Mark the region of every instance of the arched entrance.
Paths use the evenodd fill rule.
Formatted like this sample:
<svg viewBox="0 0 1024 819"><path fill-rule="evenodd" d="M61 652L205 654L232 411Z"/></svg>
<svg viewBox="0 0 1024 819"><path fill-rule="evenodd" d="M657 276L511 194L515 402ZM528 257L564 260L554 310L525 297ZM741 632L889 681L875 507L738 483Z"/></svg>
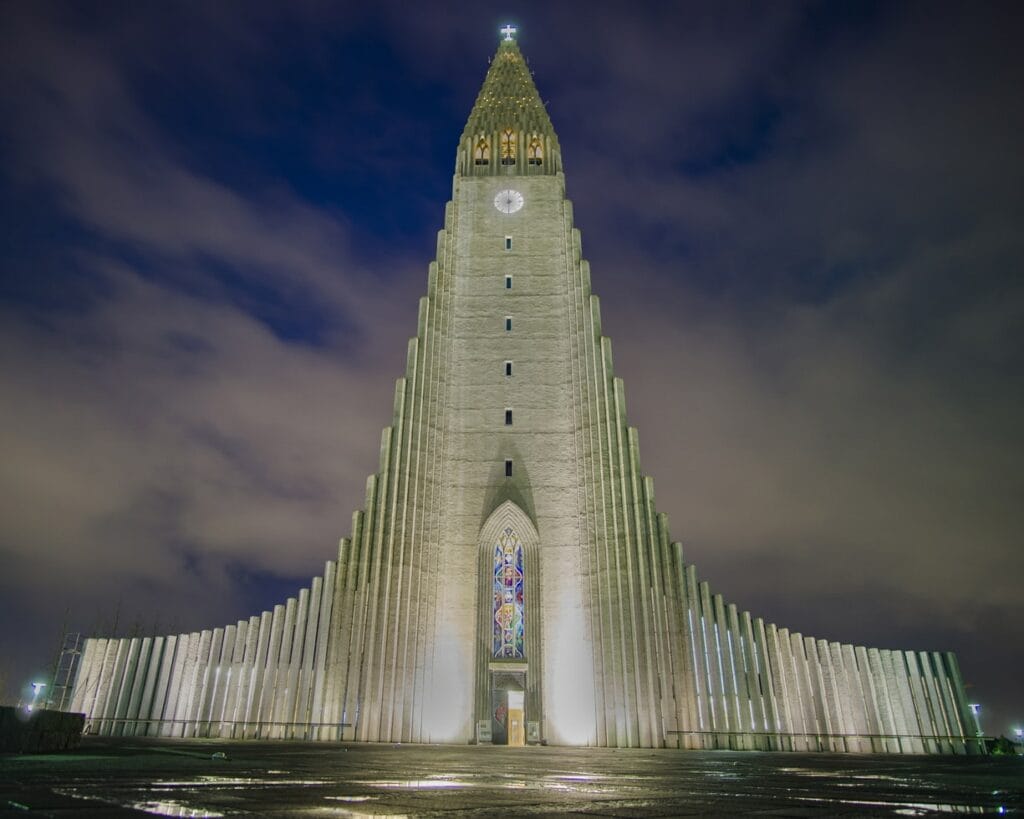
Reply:
<svg viewBox="0 0 1024 819"><path fill-rule="evenodd" d="M478 619L478 654L476 688L476 738L479 743L520 745L541 743L543 722L541 691L539 537L535 526L522 509L512 501L504 501L481 527L479 553Z"/></svg>

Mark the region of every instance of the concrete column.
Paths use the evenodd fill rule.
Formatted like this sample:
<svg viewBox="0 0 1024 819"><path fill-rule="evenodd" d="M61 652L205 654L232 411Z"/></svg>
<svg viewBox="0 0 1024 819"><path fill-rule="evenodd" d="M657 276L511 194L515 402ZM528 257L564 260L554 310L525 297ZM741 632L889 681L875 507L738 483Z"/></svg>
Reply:
<svg viewBox="0 0 1024 819"><path fill-rule="evenodd" d="M92 638L85 641L82 656L77 674L72 700L72 711L84 713L89 725L95 709L95 704L101 667L106 648L106 638Z"/></svg>
<svg viewBox="0 0 1024 819"><path fill-rule="evenodd" d="M289 736L291 717L288 711L289 701L294 702L294 692L290 682L291 658L296 626L297 598L290 597L285 604L285 615L276 669L275 693L270 713L270 719L273 724L273 728L270 734L271 738L282 739Z"/></svg>
<svg viewBox="0 0 1024 819"><path fill-rule="evenodd" d="M953 734L953 729L949 722L942 690L937 684L937 680L932 668L929 652L919 652L917 656L925 697L929 701L935 734L938 753L951 754L957 753L950 738Z"/></svg>
<svg viewBox="0 0 1024 819"><path fill-rule="evenodd" d="M750 612L745 610L741 616L740 629L742 637L747 693L750 699L750 718L755 750L773 750L768 741L767 733L765 703L767 690L762 681L763 660L759 656L759 649Z"/></svg>
<svg viewBox="0 0 1024 819"><path fill-rule="evenodd" d="M380 655L381 737L397 743L402 739L404 668L399 668L403 617L408 602L405 572L407 559L410 484L416 479L412 472L415 461L412 445L415 428L415 395L417 340L412 338L407 349L406 376L396 384L395 407L396 451L392 454L393 490L387 523L385 576L387 580L382 608L383 618L380 630ZM334 727L335 735L340 737L340 729ZM332 715L329 722L336 722Z"/></svg>
<svg viewBox="0 0 1024 819"><path fill-rule="evenodd" d="M265 661L262 672L261 696L256 711L259 724L256 735L259 738L269 738L274 736L272 723L273 707L276 695L276 684L278 667L285 617L285 606L277 603L272 610L270 630Z"/></svg>
<svg viewBox="0 0 1024 819"><path fill-rule="evenodd" d="M798 632L790 632L788 638L793 674L791 692L795 692L798 699L806 749L814 751L821 750L820 730L816 716L816 707L813 690L811 686L803 636Z"/></svg>
<svg viewBox="0 0 1024 819"><path fill-rule="evenodd" d="M633 505L631 495L623 380L613 377L611 398L614 417L609 430L612 436L612 447L615 505L620 514L618 518L621 535L619 547L625 571L629 629L633 637L628 644L627 659L631 653L632 669L631 684L637 729L636 742L640 747L652 747L649 688L648 683L650 674L645 615L646 596L641 586L635 547L637 536L630 511Z"/></svg>
<svg viewBox="0 0 1024 819"><path fill-rule="evenodd" d="M160 678L160 671L163 666L165 637L159 636L152 638L148 667L138 711L139 720L136 725L135 736L142 736L153 735L157 726L153 717L154 701L157 695Z"/></svg>
<svg viewBox="0 0 1024 819"><path fill-rule="evenodd" d="M321 596L321 607L317 637L313 698L313 722L318 723L323 723L323 697L327 647L332 613L333 595L326 591L332 589L335 582L336 565L334 561L329 561L325 564L324 581L324 592ZM337 739L336 732L333 728L327 728L319 733L320 738L331 739Z"/></svg>
<svg viewBox="0 0 1024 819"><path fill-rule="evenodd" d="M917 715L910 686L910 677L903 652L896 650L889 652L893 668L893 676L896 682L902 705L902 709L907 733L910 738L910 743L915 753L925 753L926 749L922 737L922 730Z"/></svg>
<svg viewBox="0 0 1024 819"><path fill-rule="evenodd" d="M727 635L727 643L732 660L731 665L733 672L736 703L736 719L735 730L743 732L739 738L739 747L746 750L756 749L760 738L752 733L757 731L754 716L753 694L749 685L751 670L748 666L748 659L746 655L746 641L740 625L740 615L735 604L730 604L726 607Z"/></svg>
<svg viewBox="0 0 1024 819"><path fill-rule="evenodd" d="M160 728L160 736L168 737L175 735L175 721L182 678L188 646L189 635L185 634L175 635L175 648L170 667L170 675L165 697Z"/></svg>
<svg viewBox="0 0 1024 819"><path fill-rule="evenodd" d="M873 741L869 735L877 735L880 731L877 721L871 722L874 707L871 696L864 688L864 676L860 667L854 647L850 644L841 644L840 649L845 673L847 696L849 701L848 712L848 719L852 724L852 731L858 735L857 750L862 753L869 753L874 750Z"/></svg>
<svg viewBox="0 0 1024 819"><path fill-rule="evenodd" d="M817 673L812 679L820 693L818 697L819 709L819 719L829 736L827 746L836 752L845 752L849 750L844 737L845 732L838 701L838 693L827 640L808 638L808 655L813 655Z"/></svg>
<svg viewBox="0 0 1024 819"><path fill-rule="evenodd" d="M122 685L129 646L129 639L119 639L114 642L113 662L108 666L110 672L105 674L104 686L106 695L102 712L103 718L100 731L101 735L113 735L115 727L116 708Z"/></svg>
<svg viewBox="0 0 1024 819"><path fill-rule="evenodd" d="M774 623L769 623L764 626L766 655L774 697L773 706L775 714L775 721L771 728L778 733L779 750L795 750L793 735L796 729L792 711L792 702L789 690L789 674L792 667L791 661L782 649L783 643L789 640L782 640Z"/></svg>
<svg viewBox="0 0 1024 819"><path fill-rule="evenodd" d="M302 664L300 671L298 699L296 709L296 722L304 724L302 736L307 739L316 738L311 724L313 718L311 713L317 633L321 607L321 599L324 592L322 577L317 577L312 580L309 598L309 611L307 619Z"/></svg>
<svg viewBox="0 0 1024 819"><path fill-rule="evenodd" d="M137 720L139 714L143 692L147 681L152 643L152 638L148 637L140 639L132 686L125 715L126 720ZM124 726L123 735L128 736L137 736L138 722L130 722Z"/></svg>
<svg viewBox="0 0 1024 819"><path fill-rule="evenodd" d="M239 722L244 719L244 703L247 702L250 679L249 671L251 652L255 652L256 633L254 629L258 629L258 618L253 617L248 620L239 620L236 625L236 634L232 656L231 682L226 691L221 736L233 738L242 736Z"/></svg>
<svg viewBox="0 0 1024 819"><path fill-rule="evenodd" d="M676 665L676 677L679 688L683 715L678 728L685 731L681 736L681 748L694 749L702 747L702 737L697 732L701 730L701 718L699 713L697 679L698 671L693 624L692 602L689 596L688 583L681 542L674 542L672 546L675 559L674 568L676 578L678 617L678 651Z"/></svg>
<svg viewBox="0 0 1024 819"><path fill-rule="evenodd" d="M730 732L728 748L739 749L744 748L742 735L743 725L741 721L736 687L737 677L735 663L736 659L733 651L728 619L723 598L717 593L713 598L715 622L715 633L716 649L719 656L723 690L723 701L726 724L726 729Z"/></svg>
<svg viewBox="0 0 1024 819"><path fill-rule="evenodd" d="M884 738L885 750L890 753L903 753L902 741L899 737L900 731L897 723L890 694L886 670L882 661L882 652L876 648L867 648L866 652L881 730L881 734Z"/></svg>
<svg viewBox="0 0 1024 819"><path fill-rule="evenodd" d="M208 718L210 722L208 736L213 737L222 737L224 727L225 711L230 689L235 684L235 676L233 672L233 661L238 627L237 623L224 626L219 659L216 667L213 694L210 703Z"/></svg>
<svg viewBox="0 0 1024 819"><path fill-rule="evenodd" d="M912 708L916 721L924 751L932 754L939 753L939 748L935 739L937 732L935 728L927 690L919 668L916 654L911 651L901 652L906 670L906 677L910 695Z"/></svg>
<svg viewBox="0 0 1024 819"><path fill-rule="evenodd" d="M797 660L798 671L802 672L799 680L802 687L802 697L805 709L810 708L804 719L807 723L814 726L814 731L817 735L817 750L824 750L830 748L830 743L821 735L830 733L825 707L821 683L820 671L814 639L799 635L802 651L794 644L794 654Z"/></svg>
<svg viewBox="0 0 1024 819"><path fill-rule="evenodd" d="M707 581L703 581L698 585L701 607L700 627L706 664L708 703L712 729L715 733L713 747L717 749L729 749L728 734L728 723L726 713L721 658L717 646L712 597Z"/></svg>
<svg viewBox="0 0 1024 819"><path fill-rule="evenodd" d="M180 684L176 714L175 736L189 737L193 735L193 725L190 718L192 705L196 695L196 680L198 669L200 647L202 640L202 632L192 632L188 637L185 659L185 663Z"/></svg>
<svg viewBox="0 0 1024 819"><path fill-rule="evenodd" d="M305 588L299 591L288 669L288 694L284 703L283 719L288 725L284 738L289 739L304 738L303 730L298 724L305 721L297 713L297 705L299 701L300 672L302 665L302 655L309 613L309 589Z"/></svg>
<svg viewBox="0 0 1024 819"><path fill-rule="evenodd" d="M162 736L165 725L163 721L167 707L168 693L174 666L174 660L177 650L177 635L170 635L163 638L163 649L161 657L161 663L153 698L150 716L150 723L146 731L147 736Z"/></svg>
<svg viewBox="0 0 1024 819"><path fill-rule="evenodd" d="M879 653L894 723L895 731L899 739L900 753L923 753L919 741L915 742L910 737L911 730L908 725L905 701L900 687L899 678L901 669L894 663L892 651L883 649Z"/></svg>
<svg viewBox="0 0 1024 819"><path fill-rule="evenodd" d="M224 627L211 630L207 647L200 646L200 664L197 676L197 695L193 711L195 721L195 737L210 737L210 714L219 679L220 662L224 636Z"/></svg>
<svg viewBox="0 0 1024 819"><path fill-rule="evenodd" d="M952 686L948 677L942 655L938 652L931 652L929 656L931 669L938 697L941 699L947 732L950 738L949 747L953 754L966 754L966 748L962 738L964 734L956 705Z"/></svg>
<svg viewBox="0 0 1024 819"><path fill-rule="evenodd" d="M714 726L710 702L710 674L704 637L702 601L696 577L695 566L688 565L685 572L687 595L687 613L686 626L693 663L692 671L694 684L697 718L697 728L701 733L695 737L699 743L696 747L707 749L714 747L713 738L710 733Z"/></svg>
<svg viewBox="0 0 1024 819"><path fill-rule="evenodd" d="M781 724L780 701L776 686L776 678L773 666L778 662L777 656L769 651L770 643L776 641L776 634L769 638L766 625L761 617L754 618L752 626L754 637L755 654L759 669L764 715L763 729L766 733L767 750L778 751L784 748L779 729Z"/></svg>
<svg viewBox="0 0 1024 819"><path fill-rule="evenodd" d="M380 741L380 736L379 645L378 622L382 615L381 609L387 592L381 587L387 585L387 578L381 576L386 562L385 548L386 526L389 498L395 492L391 486L394 427L389 425L382 431L378 475L374 505L371 552L373 556L368 573L365 631L363 646L363 663L360 697L363 705L360 716L360 739L367 741Z"/></svg>
<svg viewBox="0 0 1024 819"><path fill-rule="evenodd" d="M245 716L244 737L248 739L259 738L261 734L260 707L262 701L263 689L267 664L267 657L270 647L273 612L268 610L260 615L257 635L256 650L250 674L251 681L248 700L245 706Z"/></svg>
<svg viewBox="0 0 1024 819"><path fill-rule="evenodd" d="M125 650L124 663L115 672L114 686L117 693L113 714L114 721L111 727L111 735L116 736L123 736L125 727L124 722L126 718L132 687L136 673L141 642L139 638L125 638L124 643Z"/></svg>

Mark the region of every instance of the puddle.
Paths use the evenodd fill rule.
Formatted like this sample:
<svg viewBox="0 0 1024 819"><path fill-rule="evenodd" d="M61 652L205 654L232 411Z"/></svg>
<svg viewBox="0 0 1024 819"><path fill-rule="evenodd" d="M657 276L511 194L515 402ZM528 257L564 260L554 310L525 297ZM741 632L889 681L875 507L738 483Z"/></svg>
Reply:
<svg viewBox="0 0 1024 819"><path fill-rule="evenodd" d="M201 808L196 808L169 801L146 801L130 803L126 806L155 815L171 817L194 817L200 818L224 817L223 813Z"/></svg>

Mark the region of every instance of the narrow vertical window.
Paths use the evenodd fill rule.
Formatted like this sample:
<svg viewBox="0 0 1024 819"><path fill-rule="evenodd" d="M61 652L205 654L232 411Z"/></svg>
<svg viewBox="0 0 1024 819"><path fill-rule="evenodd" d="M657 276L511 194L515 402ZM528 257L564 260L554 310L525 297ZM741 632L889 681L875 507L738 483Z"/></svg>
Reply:
<svg viewBox="0 0 1024 819"><path fill-rule="evenodd" d="M505 408L505 426L512 426L512 408Z"/></svg>
<svg viewBox="0 0 1024 819"><path fill-rule="evenodd" d="M505 275L505 289L512 289L512 275Z"/></svg>
<svg viewBox="0 0 1024 819"><path fill-rule="evenodd" d="M474 160L476 165L488 165L490 157L490 147L488 141L484 136L480 136L475 148L474 155Z"/></svg>
<svg viewBox="0 0 1024 819"><path fill-rule="evenodd" d="M507 251L512 249L512 236L505 236L505 248Z"/></svg>
<svg viewBox="0 0 1024 819"><path fill-rule="evenodd" d="M516 137L514 131L510 128L504 130L501 135L501 164L507 166L516 164Z"/></svg>
<svg viewBox="0 0 1024 819"><path fill-rule="evenodd" d="M505 477L512 477L512 465L513 463L511 459L507 459L505 462Z"/></svg>
<svg viewBox="0 0 1024 819"><path fill-rule="evenodd" d="M528 146L528 164L533 165L541 165L543 162L543 148L541 140L538 135L533 135Z"/></svg>
<svg viewBox="0 0 1024 819"><path fill-rule="evenodd" d="M512 316L505 316L505 330L510 333L512 329Z"/></svg>
<svg viewBox="0 0 1024 819"><path fill-rule="evenodd" d="M505 376L510 377L512 374L512 361L508 360L510 361L505 361L504 369L505 371Z"/></svg>

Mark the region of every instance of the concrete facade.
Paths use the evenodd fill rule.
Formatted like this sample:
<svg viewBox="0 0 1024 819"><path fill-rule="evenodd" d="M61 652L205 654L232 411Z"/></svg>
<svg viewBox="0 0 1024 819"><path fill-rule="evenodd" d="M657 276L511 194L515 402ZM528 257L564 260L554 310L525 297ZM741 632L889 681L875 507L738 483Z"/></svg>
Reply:
<svg viewBox="0 0 1024 819"><path fill-rule="evenodd" d="M930 652L878 651L803 636L739 610L700 581L655 506L653 481L640 472L638 430L627 426L624 383L614 376L611 341L602 334L600 311L566 191L558 140L516 43L508 39L499 46L460 142L453 186L403 376L396 385L392 423L382 433L379 470L367 480L365 503L322 577L274 610L223 628L167 637L88 640L84 650L72 707L89 714L89 731L105 734L467 743L506 737L503 708L521 700L526 741L569 745L972 754L979 749L955 656ZM496 656L495 544L503 534L522 546L521 656Z"/></svg>

